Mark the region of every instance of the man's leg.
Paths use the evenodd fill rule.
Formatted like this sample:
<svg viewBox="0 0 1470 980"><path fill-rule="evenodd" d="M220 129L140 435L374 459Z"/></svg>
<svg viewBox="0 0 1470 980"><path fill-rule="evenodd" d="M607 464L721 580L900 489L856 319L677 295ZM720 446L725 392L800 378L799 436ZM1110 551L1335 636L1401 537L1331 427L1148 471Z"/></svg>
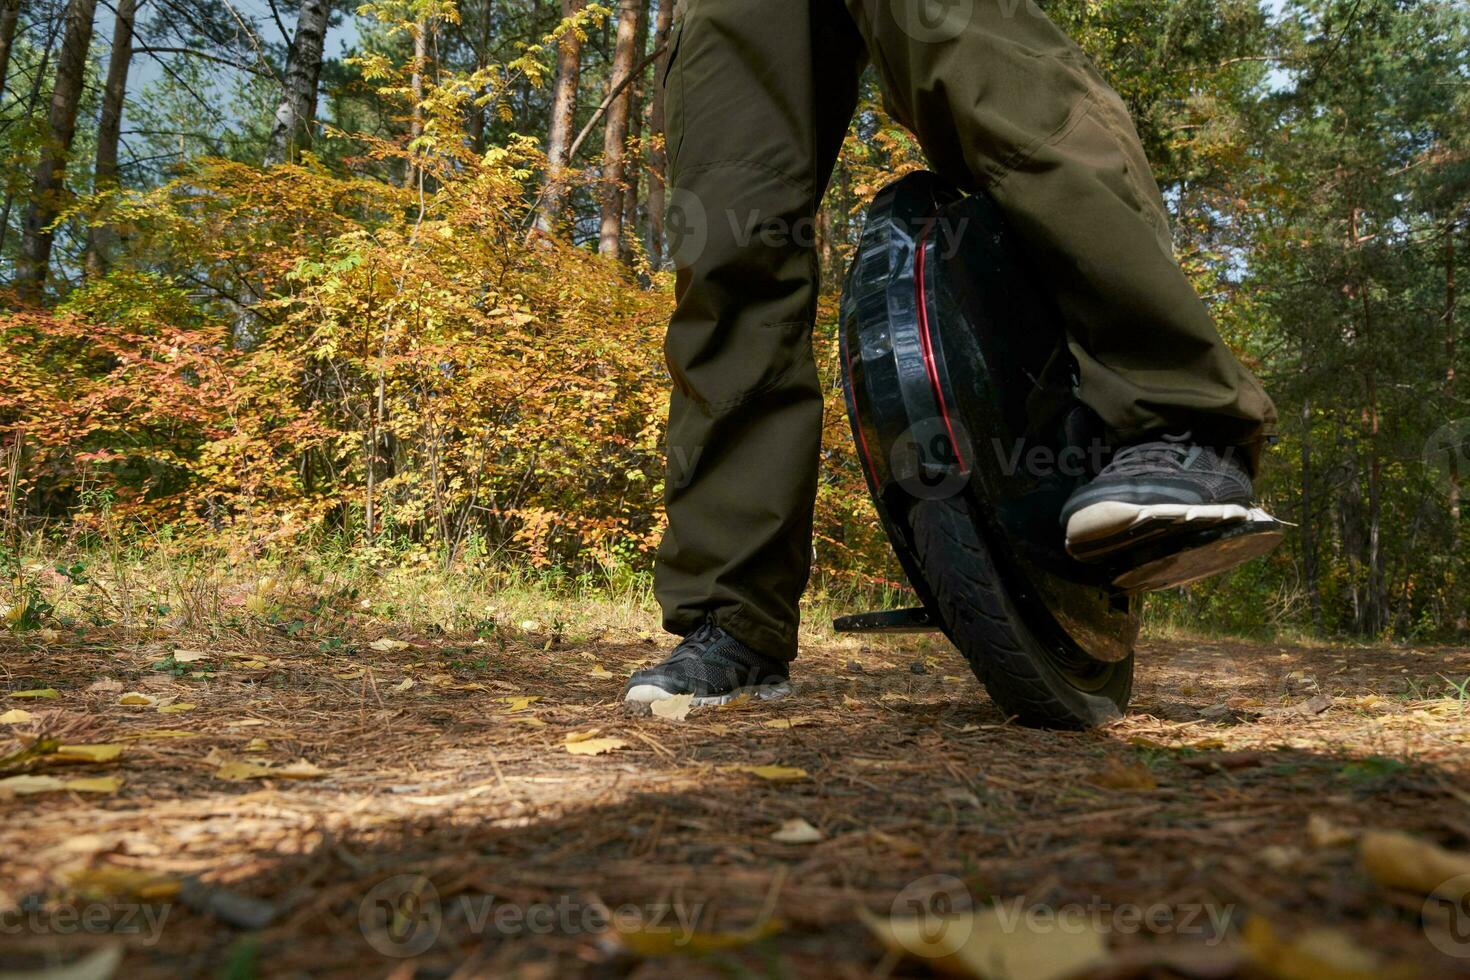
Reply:
<svg viewBox="0 0 1470 980"><path fill-rule="evenodd" d="M1275 409L1257 381L1224 345L1205 307L1174 260L1166 210L1125 107L1080 50L1029 0L846 0L880 72L888 110L917 134L936 172L965 189L986 188L1002 208L1061 307L1081 375L1080 395L1125 442L1163 430L1191 430L1197 442L1237 448L1252 470L1266 431L1275 421Z"/></svg>
<svg viewBox="0 0 1470 980"><path fill-rule="evenodd" d="M674 34L675 47L666 79L671 180L670 251L678 270L677 307L668 331L666 355L674 381L669 420L666 500L669 526L657 556L655 582L667 629L687 637L709 621L763 656L785 661L795 657L799 599L808 579L823 401L810 347L818 287L814 216L856 102L857 80L864 59L862 42L838 0L687 0Z"/></svg>

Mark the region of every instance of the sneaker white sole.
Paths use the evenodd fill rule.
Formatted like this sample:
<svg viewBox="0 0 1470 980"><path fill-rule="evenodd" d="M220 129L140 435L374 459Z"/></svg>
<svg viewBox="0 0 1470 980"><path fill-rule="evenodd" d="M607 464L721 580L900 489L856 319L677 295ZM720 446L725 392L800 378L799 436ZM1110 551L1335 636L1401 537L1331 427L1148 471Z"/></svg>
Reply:
<svg viewBox="0 0 1470 980"><path fill-rule="evenodd" d="M760 700L775 700L792 694L793 690L788 681L771 685L760 685L738 688L722 695L697 696L692 699L691 706L708 706L726 704L739 698L748 696ZM630 702L650 703L671 698L675 695L656 685L642 684L633 686L626 692L624 700Z"/></svg>
<svg viewBox="0 0 1470 980"><path fill-rule="evenodd" d="M1264 511L1235 504L1207 505L1165 504L1143 504L1115 501L1103 501L1081 509L1069 519L1066 529L1066 545L1069 552L1095 558L1118 549L1135 546L1142 540L1190 527L1199 528L1257 520L1272 520ZM1109 539L1117 539L1115 546L1110 546Z"/></svg>

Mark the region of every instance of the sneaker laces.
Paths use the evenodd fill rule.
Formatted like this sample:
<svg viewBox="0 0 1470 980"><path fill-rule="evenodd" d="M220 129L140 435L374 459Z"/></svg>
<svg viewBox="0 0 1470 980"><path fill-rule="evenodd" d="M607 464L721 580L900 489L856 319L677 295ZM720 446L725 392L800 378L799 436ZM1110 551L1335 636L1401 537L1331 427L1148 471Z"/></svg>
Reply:
<svg viewBox="0 0 1470 980"><path fill-rule="evenodd" d="M1188 469L1203 452L1203 448L1191 442L1192 433L1186 432L1178 435L1165 434L1160 439L1138 443L1123 447L1116 451L1106 469L1114 474L1127 475L1156 472L1160 467L1179 470Z"/></svg>
<svg viewBox="0 0 1470 980"><path fill-rule="evenodd" d="M670 664L681 663L690 660L702 660L705 653L717 638L714 626L708 622L704 622L680 642L663 663Z"/></svg>

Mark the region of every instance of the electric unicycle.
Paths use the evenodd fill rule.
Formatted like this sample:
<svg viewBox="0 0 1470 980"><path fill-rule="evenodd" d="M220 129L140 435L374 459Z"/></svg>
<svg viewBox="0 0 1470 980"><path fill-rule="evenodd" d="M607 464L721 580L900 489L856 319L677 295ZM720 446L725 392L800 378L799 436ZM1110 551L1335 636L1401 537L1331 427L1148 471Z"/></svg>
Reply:
<svg viewBox="0 0 1470 980"><path fill-rule="evenodd" d="M1096 473L1107 450L1107 434L1099 417L1076 398L1077 374L1055 307L1035 282L995 204L985 194L962 195L925 171L889 184L873 201L844 290L840 330L842 371L849 418L865 476L880 519L923 608L845 616L833 625L841 632L944 631L1004 712L1026 724L1074 728L1096 725L1120 716L1130 698L1141 591L1183 581L1181 558L1202 549L1238 551L1243 561L1279 542L1281 526L1253 521L1205 530L1128 550L1126 564L1084 565L1066 554L1059 514L1070 493Z"/></svg>

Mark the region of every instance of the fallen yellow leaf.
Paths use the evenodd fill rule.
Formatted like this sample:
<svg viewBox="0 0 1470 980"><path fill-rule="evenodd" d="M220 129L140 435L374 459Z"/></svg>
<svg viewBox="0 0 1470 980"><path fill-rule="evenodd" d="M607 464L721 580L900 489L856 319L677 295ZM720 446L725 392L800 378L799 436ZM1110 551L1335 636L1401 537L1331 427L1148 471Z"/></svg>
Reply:
<svg viewBox="0 0 1470 980"><path fill-rule="evenodd" d="M148 695L138 692L129 692L121 696L118 701L118 705L133 706L147 706L155 704L157 699Z"/></svg>
<svg viewBox="0 0 1470 980"><path fill-rule="evenodd" d="M809 774L801 768L776 765L753 766L743 765L730 767L732 771L747 773L769 781L793 781L808 778Z"/></svg>
<svg viewBox="0 0 1470 980"><path fill-rule="evenodd" d="M250 740L245 747L244 751L251 752L259 752L268 750L268 743L266 739L257 737Z"/></svg>
<svg viewBox="0 0 1470 980"><path fill-rule="evenodd" d="M113 793L120 789L121 779L117 776L106 776L104 777L93 777L68 780L65 786L66 790L76 792L107 793Z"/></svg>
<svg viewBox="0 0 1470 980"><path fill-rule="evenodd" d="M1061 980L1097 968L1106 962L1109 956L1102 936L1093 926L1076 929L1038 929L1025 922L1006 922L995 908L987 908L977 912L962 911L948 916L931 915L911 917L878 916L859 908L859 916L882 944L895 954L912 956L944 973L993 980L1020 978L1027 980Z"/></svg>
<svg viewBox="0 0 1470 980"><path fill-rule="evenodd" d="M167 729L151 729L120 736L119 737L127 741L156 739L157 738L191 738L200 737L200 733L183 730Z"/></svg>
<svg viewBox="0 0 1470 980"><path fill-rule="evenodd" d="M378 652L394 652L408 648L411 644L394 639L385 637L374 641L368 644L369 648Z"/></svg>
<svg viewBox="0 0 1470 980"><path fill-rule="evenodd" d="M743 930L719 933L688 931L660 926L645 928L626 928L618 925L619 938L627 949L637 956L652 957L675 955L699 956L741 947L779 933L785 924L776 919L767 919Z"/></svg>
<svg viewBox="0 0 1470 980"><path fill-rule="evenodd" d="M509 719L512 722L526 725L532 727L546 727L546 722L532 715L522 715L520 716L515 716Z"/></svg>
<svg viewBox="0 0 1470 980"><path fill-rule="evenodd" d="M601 679L614 677L615 675L599 664L595 664L589 672L588 676Z"/></svg>
<svg viewBox="0 0 1470 980"><path fill-rule="evenodd" d="M1279 936L1270 922L1261 916L1251 916L1242 929L1243 948L1249 957L1270 976L1282 980L1318 980L1325 977L1334 980L1384 980L1411 975L1401 969L1386 969L1377 953L1358 945L1351 935L1341 930L1326 928L1312 929L1288 940Z"/></svg>
<svg viewBox="0 0 1470 980"><path fill-rule="evenodd" d="M64 791L103 793L116 792L122 783L116 776L65 780L49 775L19 775L0 780L0 798L16 795L30 795L47 792Z"/></svg>
<svg viewBox="0 0 1470 980"><path fill-rule="evenodd" d="M121 898L132 898L147 901L169 900L177 896L181 887L181 881L169 876L138 869L108 866L76 870L67 876L68 884L82 896L98 900Z"/></svg>
<svg viewBox="0 0 1470 980"><path fill-rule="evenodd" d="M12 709L0 715L0 724L19 724L33 720L34 716L32 713L21 709Z"/></svg>
<svg viewBox="0 0 1470 980"><path fill-rule="evenodd" d="M195 710L197 706L192 703L183 702L166 705L161 705L156 709L161 713L182 713Z"/></svg>
<svg viewBox="0 0 1470 980"><path fill-rule="evenodd" d="M803 716L799 715L788 718L769 719L763 722L764 727L775 729L790 729L798 726L816 724L816 719L810 716Z"/></svg>
<svg viewBox="0 0 1470 980"><path fill-rule="evenodd" d="M600 755L627 747L625 740L611 737L589 738L565 742L564 747L568 753L576 755Z"/></svg>
<svg viewBox="0 0 1470 980"><path fill-rule="evenodd" d="M1450 851L1400 832L1369 831L1360 838L1360 858L1365 869L1374 880L1385 887L1409 890L1421 895L1433 894L1452 879L1470 874L1470 854Z"/></svg>
<svg viewBox="0 0 1470 980"><path fill-rule="evenodd" d="M517 697L503 697L498 699L500 702L508 705L508 711L513 712L526 710L529 705L541 700L541 696L519 696Z"/></svg>
<svg viewBox="0 0 1470 980"><path fill-rule="evenodd" d="M207 652L203 651L187 649L174 649L172 656L176 663L185 664L194 663L207 659L209 655Z"/></svg>
<svg viewBox="0 0 1470 980"><path fill-rule="evenodd" d="M1112 759L1100 770L1086 778L1088 782L1099 787L1116 790L1151 790L1157 788L1157 783L1152 773L1147 767L1137 763L1128 764L1116 759Z"/></svg>
<svg viewBox="0 0 1470 980"><path fill-rule="evenodd" d="M304 760L286 766L276 767L266 763L250 761L233 760L223 762L216 771L215 777L229 781L239 781L262 778L311 779L320 778L326 775L325 771Z"/></svg>
<svg viewBox="0 0 1470 980"><path fill-rule="evenodd" d="M1321 814L1312 813L1308 818L1307 829L1308 838L1314 848L1323 849L1337 847L1352 843L1356 838L1356 832L1340 826Z"/></svg>
<svg viewBox="0 0 1470 980"><path fill-rule="evenodd" d="M56 699L60 696L58 691L52 688L44 688L12 692L9 696L13 698L30 699Z"/></svg>
<svg viewBox="0 0 1470 980"><path fill-rule="evenodd" d="M807 844L821 841L823 837L821 831L802 818L793 818L784 821L781 827L771 834L771 839L778 842L790 844Z"/></svg>
<svg viewBox="0 0 1470 980"><path fill-rule="evenodd" d="M692 695L676 695L652 702L650 707L653 715L666 720L675 721L683 721L690 712L693 699Z"/></svg>
<svg viewBox="0 0 1470 980"><path fill-rule="evenodd" d="M0 779L0 798L15 795L24 795L61 790L65 788L65 781L55 776L23 774Z"/></svg>
<svg viewBox="0 0 1470 980"><path fill-rule="evenodd" d="M81 761L99 763L108 762L116 760L123 750L123 746L118 744L95 744L69 745L63 744L57 748L56 758L63 761Z"/></svg>

